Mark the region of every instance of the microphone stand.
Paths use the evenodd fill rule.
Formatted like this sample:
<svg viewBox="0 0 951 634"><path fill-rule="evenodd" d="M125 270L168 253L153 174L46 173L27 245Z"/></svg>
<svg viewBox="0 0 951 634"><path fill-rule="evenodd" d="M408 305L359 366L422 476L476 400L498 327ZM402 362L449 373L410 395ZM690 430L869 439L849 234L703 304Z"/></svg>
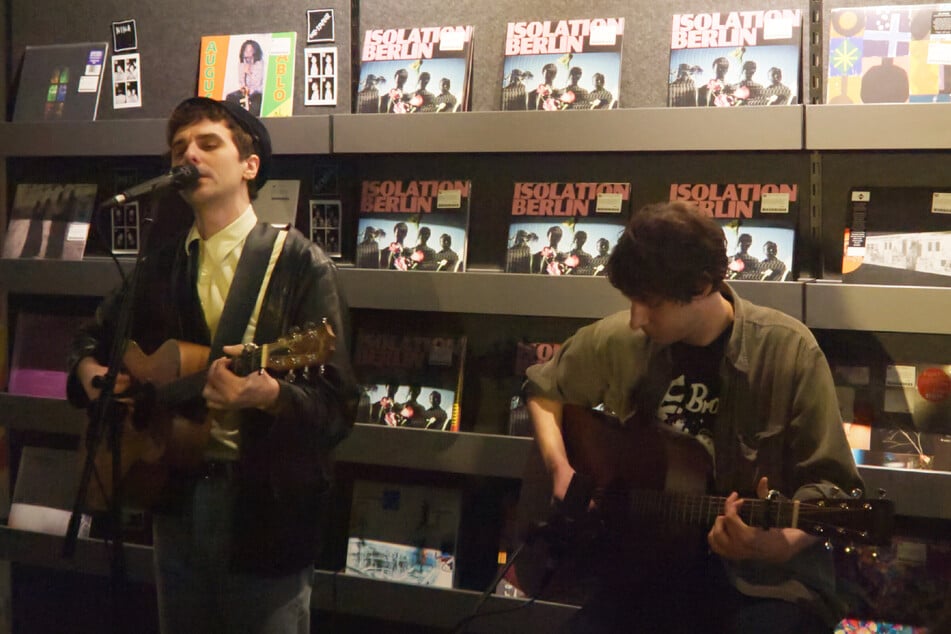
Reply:
<svg viewBox="0 0 951 634"><path fill-rule="evenodd" d="M135 266L130 276L123 279L122 299L117 315L106 375L96 378L94 385L101 390L99 398L89 405L89 419L85 436L86 455L63 546L63 558L72 558L75 552L79 529L91 481L96 472L95 459L105 434L111 456L112 492L102 491L107 507L108 520L106 530L107 543L111 542L110 575L110 587L114 617L113 630L119 632L119 592L126 579L126 565L123 546L122 517L121 437L129 407L116 399L126 394L115 394L116 380L121 371L122 361L131 332L134 300L140 277L141 264L145 260L151 219L144 221Z"/></svg>
<svg viewBox="0 0 951 634"><path fill-rule="evenodd" d="M531 594L527 600L515 606L487 612L481 612L481 608L493 593L512 567L523 553L526 547L531 547L537 540L544 540L552 551L556 549L554 542L563 540L568 529L565 518L554 515L551 521L533 525L524 539L515 549L490 583L481 594L469 614L456 623L451 634L465 634L470 624L478 618L501 615L523 609L535 603L551 582L559 566L560 552L546 556L544 571L536 590Z"/></svg>

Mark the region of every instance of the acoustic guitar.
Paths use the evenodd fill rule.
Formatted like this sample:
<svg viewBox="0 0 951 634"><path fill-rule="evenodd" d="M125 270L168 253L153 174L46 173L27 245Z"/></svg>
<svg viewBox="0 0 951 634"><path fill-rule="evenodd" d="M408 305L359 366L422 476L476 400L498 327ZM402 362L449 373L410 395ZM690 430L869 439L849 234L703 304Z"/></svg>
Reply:
<svg viewBox="0 0 951 634"><path fill-rule="evenodd" d="M130 341L123 357L124 370L132 377L135 386L129 413L123 421L120 442L120 477L124 505L148 509L157 502L172 469L185 473L196 470L204 460L204 451L209 440L213 418L219 414L204 407L201 392L205 384L210 350L206 346L169 339L151 354L145 354L135 342ZM248 344L240 355L232 359L230 369L241 377L262 369L286 372L319 365L327 361L335 351L335 333L324 319L320 325L297 329L271 343L262 345ZM106 510L113 487L112 451L107 435L102 435L94 458L94 474L87 491L87 507L92 510ZM80 446L82 466L86 462L87 442L85 437ZM92 427L87 425L86 436Z"/></svg>
<svg viewBox="0 0 951 634"><path fill-rule="evenodd" d="M570 603L579 603L581 588L606 551L630 559L632 570L654 569L663 575L673 559L690 557L707 548L705 536L723 510L726 497L707 495L712 481L711 455L695 438L634 419L622 425L617 419L598 411L565 404L562 431L570 465L593 482L595 510L574 521L557 516L542 529L531 532L506 579L529 596ZM805 501L773 498L769 499L745 499L738 513L746 524L759 527L799 528L838 545L883 545L889 542L894 522L892 501L883 499L846 498Z"/></svg>

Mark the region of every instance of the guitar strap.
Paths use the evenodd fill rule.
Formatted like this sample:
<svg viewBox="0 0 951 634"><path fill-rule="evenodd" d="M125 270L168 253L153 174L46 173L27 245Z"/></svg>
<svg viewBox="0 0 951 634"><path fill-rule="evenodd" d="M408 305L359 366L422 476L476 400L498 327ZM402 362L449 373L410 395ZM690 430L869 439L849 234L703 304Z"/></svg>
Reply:
<svg viewBox="0 0 951 634"><path fill-rule="evenodd" d="M247 236L222 312L215 336L210 348L209 361L222 356L222 346L241 342L249 321L263 282L274 244L280 230L267 223L258 223Z"/></svg>

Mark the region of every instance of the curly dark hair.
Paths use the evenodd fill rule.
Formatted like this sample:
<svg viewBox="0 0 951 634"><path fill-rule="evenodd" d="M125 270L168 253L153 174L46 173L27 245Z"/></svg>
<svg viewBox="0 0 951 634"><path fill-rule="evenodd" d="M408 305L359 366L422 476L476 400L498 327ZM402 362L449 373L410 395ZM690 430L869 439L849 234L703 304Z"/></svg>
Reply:
<svg viewBox="0 0 951 634"><path fill-rule="evenodd" d="M688 303L709 284L715 290L719 289L726 274L728 260L724 233L717 223L705 215L694 205L679 201L647 205L633 215L608 260L606 273L611 283L630 299L645 300L664 299Z"/></svg>

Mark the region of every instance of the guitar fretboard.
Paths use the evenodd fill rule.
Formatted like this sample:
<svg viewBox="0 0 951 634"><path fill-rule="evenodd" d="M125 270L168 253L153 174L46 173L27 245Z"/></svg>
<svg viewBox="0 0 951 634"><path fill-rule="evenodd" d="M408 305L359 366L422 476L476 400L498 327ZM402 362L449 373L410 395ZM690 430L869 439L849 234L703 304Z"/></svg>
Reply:
<svg viewBox="0 0 951 634"><path fill-rule="evenodd" d="M661 491L642 490L631 492L629 510L633 517L650 517L672 524L691 526L708 527L712 526L717 516L723 513L726 497ZM773 501L744 499L737 515L746 523L753 526L797 527L801 505L796 501Z"/></svg>

